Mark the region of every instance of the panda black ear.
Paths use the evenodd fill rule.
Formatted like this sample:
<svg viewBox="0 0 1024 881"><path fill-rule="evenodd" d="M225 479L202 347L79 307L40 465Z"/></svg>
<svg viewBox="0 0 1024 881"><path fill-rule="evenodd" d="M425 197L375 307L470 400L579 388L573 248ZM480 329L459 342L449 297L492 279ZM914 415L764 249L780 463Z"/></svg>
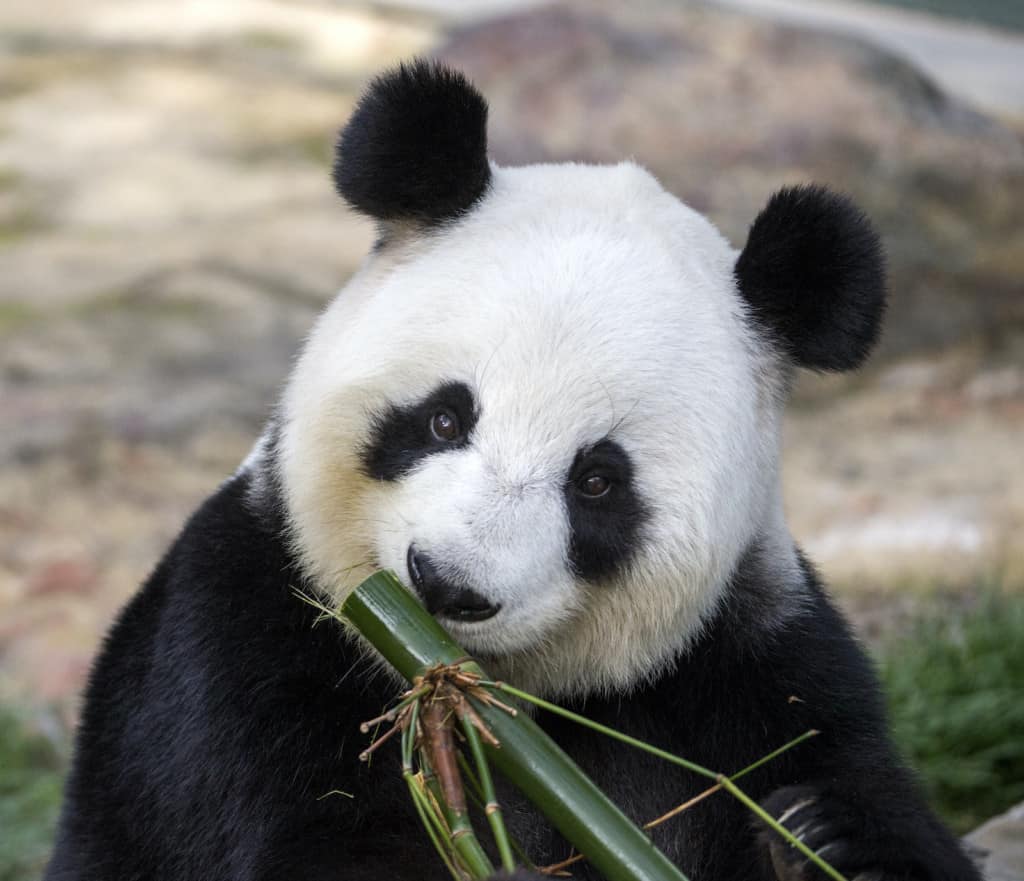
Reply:
<svg viewBox="0 0 1024 881"><path fill-rule="evenodd" d="M464 214L486 191L491 175L486 153L487 103L461 73L434 62L418 60L380 75L367 89L337 141L332 177L339 193L354 209L380 220L413 220L430 225Z"/></svg>
<svg viewBox="0 0 1024 881"><path fill-rule="evenodd" d="M787 187L774 194L753 223L746 243L734 270L740 290L756 322L795 364L817 370L842 371L859 367L878 339L885 303L886 289L884 256L880 240L869 220L851 200L819 186Z"/></svg>

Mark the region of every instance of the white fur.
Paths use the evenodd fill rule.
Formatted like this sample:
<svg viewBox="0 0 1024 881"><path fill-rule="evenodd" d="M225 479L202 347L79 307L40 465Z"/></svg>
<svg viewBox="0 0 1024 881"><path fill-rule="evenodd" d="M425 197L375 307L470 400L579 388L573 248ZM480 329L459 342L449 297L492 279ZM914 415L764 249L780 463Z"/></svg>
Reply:
<svg viewBox="0 0 1024 881"><path fill-rule="evenodd" d="M767 523L785 530L778 509L777 464L779 410L776 368L746 324L732 274L736 253L707 220L668 194L643 170L630 163L615 166L553 165L494 170L492 190L464 219L427 235L402 233L368 261L319 319L284 394L278 464L297 551L318 587L340 598L377 566L390 567L408 583L405 556L411 542L467 579L474 589L503 605L498 615L484 623L446 624L467 649L482 655L494 672L549 694L627 688L661 669L699 631L743 549ZM610 584L589 585L572 577L567 560L569 529L562 488L576 451L609 435L632 457L639 493L652 513L633 563ZM395 482L374 482L359 471L358 448L368 437L369 415L391 403L413 403L449 379L464 382L475 392L481 414L469 447L425 458L410 474Z"/></svg>

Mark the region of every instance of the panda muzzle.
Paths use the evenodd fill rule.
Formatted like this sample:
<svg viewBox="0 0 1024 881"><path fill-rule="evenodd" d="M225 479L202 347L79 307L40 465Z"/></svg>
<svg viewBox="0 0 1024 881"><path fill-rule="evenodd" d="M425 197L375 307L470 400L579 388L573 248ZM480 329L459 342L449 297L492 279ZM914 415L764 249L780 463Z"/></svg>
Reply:
<svg viewBox="0 0 1024 881"><path fill-rule="evenodd" d="M462 622L479 622L493 617L501 609L500 604L493 604L485 597L464 585L444 577L428 555L410 545L407 555L407 567L412 581L429 613Z"/></svg>

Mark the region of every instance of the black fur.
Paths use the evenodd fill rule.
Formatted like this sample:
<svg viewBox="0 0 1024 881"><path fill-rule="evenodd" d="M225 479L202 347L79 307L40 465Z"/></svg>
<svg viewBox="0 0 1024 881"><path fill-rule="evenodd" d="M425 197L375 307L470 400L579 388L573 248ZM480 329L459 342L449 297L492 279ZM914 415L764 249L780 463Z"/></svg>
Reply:
<svg viewBox="0 0 1024 881"><path fill-rule="evenodd" d="M462 74L435 63L416 61L379 76L364 94L338 140L332 175L338 192L355 209L381 221L411 220L430 225L454 218L468 210L485 194L491 178L486 152L487 103Z"/></svg>
<svg viewBox="0 0 1024 881"><path fill-rule="evenodd" d="M819 370L840 371L853 369L863 362L879 337L886 292L884 259L881 243L869 220L849 199L818 186L787 187L774 194L751 227L747 243L734 268L739 286L755 321L796 365Z"/></svg>
<svg viewBox="0 0 1024 881"><path fill-rule="evenodd" d="M428 456L463 447L469 443L472 431L479 416L471 390L463 382L445 382L422 400L410 406L392 406L372 419L370 437L361 450L361 459L364 472L375 479L394 481L410 471L419 461ZM432 435L430 425L431 417L442 408L456 415L460 428L460 436L450 441L441 441Z"/></svg>
<svg viewBox="0 0 1024 881"><path fill-rule="evenodd" d="M587 580L596 581L609 576L626 564L633 554L640 538L647 512L634 484L632 463L627 453L615 442L607 439L578 453L570 470L565 489L566 505L571 533L569 553L570 563L577 575ZM579 492L578 482L592 471L609 478L610 487L605 496L589 498Z"/></svg>
<svg viewBox="0 0 1024 881"><path fill-rule="evenodd" d="M56 849L46 881L206 881L279 881L439 881L447 876L419 825L400 775L397 750L383 749L369 766L356 759L366 740L357 723L377 714L393 695L395 687L358 656L331 622L314 627L315 612L291 594L300 577L273 520L247 510L245 476L229 481L203 505L110 633L90 678ZM737 570L721 612L673 670L632 693L577 701L574 707L591 717L719 770L734 771L813 726L823 733L743 779L746 791L776 812L809 793L821 817L820 843L835 842L837 868L852 873L867 866L889 881L977 881L977 874L953 839L925 808L887 740L878 688L869 665L808 567L794 583L784 583L759 554L750 553ZM745 809L720 792L653 832L655 841L695 881L770 881L770 843ZM638 820L651 819L707 786L709 781L542 712L538 721L627 812ZM566 856L568 845L505 785L501 793L512 830L539 863ZM797 598L786 621L766 630L762 622L786 607L780 589ZM576 879L595 879L591 866L573 866Z"/></svg>

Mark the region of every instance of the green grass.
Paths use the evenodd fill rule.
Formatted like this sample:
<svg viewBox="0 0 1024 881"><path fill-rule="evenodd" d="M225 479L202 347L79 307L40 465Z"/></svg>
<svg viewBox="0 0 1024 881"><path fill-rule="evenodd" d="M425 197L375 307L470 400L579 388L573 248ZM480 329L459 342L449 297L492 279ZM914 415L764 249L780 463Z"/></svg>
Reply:
<svg viewBox="0 0 1024 881"><path fill-rule="evenodd" d="M50 740L32 730L20 715L0 707L0 831L0 881L34 881L39 878L48 855L59 808L64 761Z"/></svg>
<svg viewBox="0 0 1024 881"><path fill-rule="evenodd" d="M891 641L879 660L888 694L895 738L920 775L933 806L960 833L1024 800L1024 596L992 594L971 609L942 615L935 613L917 622L900 639Z"/></svg>

